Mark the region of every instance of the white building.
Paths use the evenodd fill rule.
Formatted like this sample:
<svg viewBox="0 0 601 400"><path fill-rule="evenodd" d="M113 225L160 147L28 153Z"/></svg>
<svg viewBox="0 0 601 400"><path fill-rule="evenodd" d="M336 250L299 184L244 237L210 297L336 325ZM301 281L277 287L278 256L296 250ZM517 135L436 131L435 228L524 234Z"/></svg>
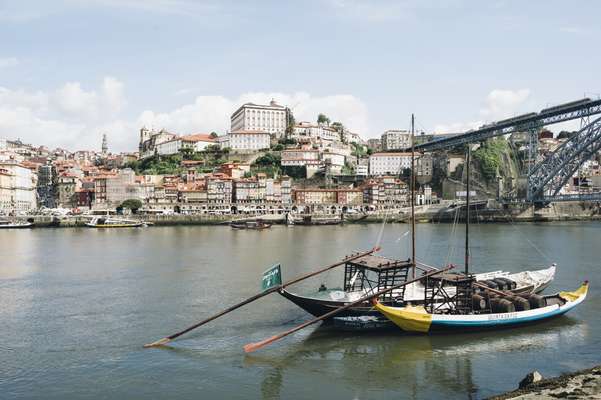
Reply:
<svg viewBox="0 0 601 400"><path fill-rule="evenodd" d="M319 139L333 141L340 141L340 134L335 129L328 126L324 124L315 124L308 122L300 122L293 127L291 138L297 139L297 140L306 138L314 140Z"/></svg>
<svg viewBox="0 0 601 400"><path fill-rule="evenodd" d="M345 130L344 133L345 141L348 143L364 144L364 142L361 138L359 134L348 131Z"/></svg>
<svg viewBox="0 0 601 400"><path fill-rule="evenodd" d="M270 134L264 131L256 130L242 130L240 131L234 131L230 132L226 135L219 137L217 140L221 148L230 148L231 150L245 152L247 151L254 152L264 149L270 148Z"/></svg>
<svg viewBox="0 0 601 400"><path fill-rule="evenodd" d="M345 161L346 157L342 154L335 153L329 152L322 152L322 160L325 166L329 164L330 168L330 173L339 173L342 171L342 167L345 165Z"/></svg>
<svg viewBox="0 0 601 400"><path fill-rule="evenodd" d="M20 212L25 212L37 208L36 190L37 182L37 174L31 170L15 162L0 162L0 167L3 177L0 192L0 210L4 213L10 213L15 211Z"/></svg>
<svg viewBox="0 0 601 400"><path fill-rule="evenodd" d="M405 130L387 130L382 134L381 139L381 144L382 150L386 151L407 149L407 148L411 147L411 133Z"/></svg>
<svg viewBox="0 0 601 400"><path fill-rule="evenodd" d="M207 146L216 144L216 140L207 134L195 134L193 135L181 136L156 145L156 150L159 155L171 155L179 153L180 149L187 148L191 149L196 152L204 150Z"/></svg>
<svg viewBox="0 0 601 400"><path fill-rule="evenodd" d="M373 176L384 175L399 175L405 168L411 168L411 153L375 153L369 156L369 174Z"/></svg>
<svg viewBox="0 0 601 400"><path fill-rule="evenodd" d="M288 149L281 152L281 166L319 166L321 163L320 155L320 151L312 149Z"/></svg>
<svg viewBox="0 0 601 400"><path fill-rule="evenodd" d="M242 131L247 131L254 130L267 132L277 138L281 137L285 134L288 118L288 108L278 105L273 99L269 105L260 105L252 103L248 103L244 104L231 115L231 132Z"/></svg>
<svg viewBox="0 0 601 400"><path fill-rule="evenodd" d="M368 165L364 165L358 164L356 167L355 175L362 176L367 176L368 174Z"/></svg>

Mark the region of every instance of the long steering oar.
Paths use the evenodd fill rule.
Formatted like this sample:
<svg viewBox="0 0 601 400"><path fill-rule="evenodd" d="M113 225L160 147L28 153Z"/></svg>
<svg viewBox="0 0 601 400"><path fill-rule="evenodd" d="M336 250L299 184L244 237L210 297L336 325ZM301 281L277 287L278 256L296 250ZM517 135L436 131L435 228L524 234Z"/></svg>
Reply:
<svg viewBox="0 0 601 400"><path fill-rule="evenodd" d="M314 276L339 266L347 262L364 256L379 251L379 247L374 247L373 249L352 255L339 262L327 266L317 271L303 275L287 282L278 284L274 286L270 286L262 292L251 297L218 313L183 330L149 344L144 345L145 348L164 345L168 343L172 340L201 326L222 316L245 305L265 296L282 289L285 287Z"/></svg>
<svg viewBox="0 0 601 400"><path fill-rule="evenodd" d="M426 277L432 276L451 269L455 267L451 265L445 268L429 272L417 278L387 288L365 297L361 298L346 305L338 308L312 320L306 322L298 326L287 331L271 337L262 341L245 345L243 350L247 353L255 351L265 346L289 335L306 327L333 316L356 305L374 298L393 290L418 281Z"/></svg>

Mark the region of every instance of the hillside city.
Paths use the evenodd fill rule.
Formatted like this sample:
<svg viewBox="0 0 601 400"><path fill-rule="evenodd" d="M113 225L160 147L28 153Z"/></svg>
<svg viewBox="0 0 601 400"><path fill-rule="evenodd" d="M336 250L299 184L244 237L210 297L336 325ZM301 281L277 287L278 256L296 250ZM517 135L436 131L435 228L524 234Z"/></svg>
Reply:
<svg viewBox="0 0 601 400"><path fill-rule="evenodd" d="M23 143L19 140L0 138L0 215L24 215L59 208L71 213L130 211L153 214L279 214L286 212L337 214L348 212L375 212L401 209L409 204L408 190L411 173L411 133L407 130L389 129L378 138L364 140L359 134L346 129L344 122L332 121L324 114L319 114L314 122L296 121L290 109L273 100L267 105L245 103L232 113L230 131L221 135L215 132L184 134L142 127L139 132L138 151L114 154L109 151L109 141L106 134L99 137L100 151L88 150L70 151ZM483 142L473 155L478 165L477 192L484 198L518 197L520 193L520 171L529 161L523 153L527 139L524 135L515 134ZM455 200L462 187L463 150L415 154L416 205L437 204L442 200ZM564 188L566 192L601 186L601 173L598 159L587 161L577 177ZM538 154L543 155L556 150L572 133L563 131L557 134L544 130L539 133ZM419 132L414 135L415 144L422 143L441 136Z"/></svg>

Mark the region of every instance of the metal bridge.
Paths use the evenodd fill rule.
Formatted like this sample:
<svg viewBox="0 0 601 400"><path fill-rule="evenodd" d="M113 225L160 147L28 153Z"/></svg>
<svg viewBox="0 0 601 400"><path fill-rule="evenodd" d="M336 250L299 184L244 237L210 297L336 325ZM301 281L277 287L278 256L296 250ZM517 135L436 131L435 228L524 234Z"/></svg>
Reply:
<svg viewBox="0 0 601 400"><path fill-rule="evenodd" d="M544 109L538 113L530 113L485 125L476 130L472 130L465 133L416 145L415 148L418 151L423 151L427 152L451 148L463 144L483 141L490 138L516 132L522 132L526 131L537 130L543 126L578 119L586 119L592 115L601 114L601 100L582 99L580 100ZM405 151L411 151L408 147Z"/></svg>
<svg viewBox="0 0 601 400"><path fill-rule="evenodd" d="M576 172L585 161L593 157L601 148L601 116L590 123L590 117L597 114L601 114L601 100L592 100L587 98L544 109L537 113L530 113L485 125L478 129L461 134L425 143L415 146L418 151L435 151L469 143L483 141L490 138L516 132L529 132L528 181L527 200L534 202L567 201L601 201L601 193L586 193L570 195L559 195L560 190ZM577 119L581 119L581 129L543 160L537 160L538 132L544 126Z"/></svg>

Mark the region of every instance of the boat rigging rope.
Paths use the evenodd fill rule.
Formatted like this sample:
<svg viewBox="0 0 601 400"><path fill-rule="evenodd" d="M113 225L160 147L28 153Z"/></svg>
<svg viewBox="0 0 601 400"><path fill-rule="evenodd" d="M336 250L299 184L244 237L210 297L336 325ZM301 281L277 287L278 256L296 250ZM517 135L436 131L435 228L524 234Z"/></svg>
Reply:
<svg viewBox="0 0 601 400"><path fill-rule="evenodd" d="M523 237L528 244L541 255L544 260L549 263L553 263L554 261L549 257L541 250L524 234L520 230L516 225L513 220L510 213L505 210L503 210L506 215L509 219L510 225L521 237Z"/></svg>

